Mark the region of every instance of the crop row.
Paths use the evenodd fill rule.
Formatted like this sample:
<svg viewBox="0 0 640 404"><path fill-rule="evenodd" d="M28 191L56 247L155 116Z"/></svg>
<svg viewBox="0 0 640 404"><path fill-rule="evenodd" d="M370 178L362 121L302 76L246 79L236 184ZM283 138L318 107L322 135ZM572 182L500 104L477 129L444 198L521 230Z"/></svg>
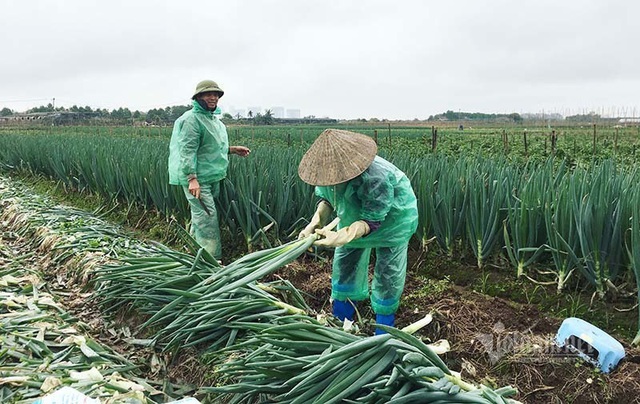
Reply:
<svg viewBox="0 0 640 404"><path fill-rule="evenodd" d="M640 270L640 248L637 222L640 205L639 172L606 159L586 166L574 166L556 157L540 162L517 164L505 157L460 156L454 157L430 153L417 158L408 147L388 149L381 148L380 153L408 174L418 198L420 217L416 238L423 243L434 239L447 254L472 251L480 268L497 252L508 257L518 276L524 276L532 265L540 263L551 266L559 290L564 289L570 280L587 284L602 296L613 290L627 278ZM174 216L183 221L187 220L188 212L182 191L167 184L167 139L132 136L46 135L3 135L0 139L0 161L9 167L44 174L58 180L67 187L99 193L107 200L123 199L156 210L166 217ZM249 159L231 159L228 179L224 182L218 202L221 221L235 234L241 235L248 248L290 238L304 224L301 218L310 218L315 204L312 188L297 178L297 167L305 147L256 146Z"/></svg>

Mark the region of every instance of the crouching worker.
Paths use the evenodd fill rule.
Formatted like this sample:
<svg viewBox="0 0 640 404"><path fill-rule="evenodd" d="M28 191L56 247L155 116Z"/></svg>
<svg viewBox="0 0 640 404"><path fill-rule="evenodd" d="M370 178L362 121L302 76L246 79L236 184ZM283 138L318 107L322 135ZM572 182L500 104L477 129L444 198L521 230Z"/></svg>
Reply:
<svg viewBox="0 0 640 404"><path fill-rule="evenodd" d="M320 199L317 209L308 226L298 236L305 237L315 232L322 237L313 244L325 247L335 247L332 269L332 284L333 314L342 321L346 319L353 320L355 308L352 302L361 301L369 298L378 324L395 326L395 315L404 287L407 263L408 243L416 229L418 221L417 202L409 180L405 174L392 164L377 155L377 146L374 140L362 134L341 130L328 129L322 132L303 157L298 168L300 179L316 187L315 192ZM376 257L373 280L369 294L368 269L372 249L375 249ZM324 227L334 212L340 220L336 231ZM376 329L376 334L382 333L381 329Z"/></svg>

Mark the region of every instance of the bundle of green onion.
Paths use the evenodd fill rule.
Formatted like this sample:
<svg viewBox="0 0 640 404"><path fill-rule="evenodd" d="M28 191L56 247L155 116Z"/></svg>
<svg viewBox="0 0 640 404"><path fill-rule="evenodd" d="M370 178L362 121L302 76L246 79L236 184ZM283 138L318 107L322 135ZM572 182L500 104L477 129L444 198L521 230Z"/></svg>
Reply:
<svg viewBox="0 0 640 404"><path fill-rule="evenodd" d="M227 378L225 386L202 388L204 392L219 394L231 403L275 402L282 403L417 403L428 402L451 403L515 403L507 398L517 392L510 387L493 390L485 386L475 386L465 382L457 375L453 374L435 352L419 340L406 332L389 327L381 326L389 333L371 337L356 336L303 316L281 317L277 325L259 324L236 324L237 327L250 327L254 332L253 337L245 342L226 349L229 359L219 367L218 372Z"/></svg>
<svg viewBox="0 0 640 404"><path fill-rule="evenodd" d="M176 351L181 348L194 345L206 344L206 349L216 349L234 342L241 329L233 325L237 322L269 322L283 315L307 313L309 309L297 290L290 285L280 284L277 289L272 285L259 285L257 281L297 258L307 250L315 239L315 235L306 239L294 241L278 247L249 254L225 267L221 267L213 260L204 257L202 249L194 256L159 249L156 256L124 260L123 265L106 267L97 271L96 284L96 295L105 307L115 308L125 306L150 316L142 326L142 331L153 334L156 344L166 350ZM289 304L274 296L273 291L289 291Z"/></svg>

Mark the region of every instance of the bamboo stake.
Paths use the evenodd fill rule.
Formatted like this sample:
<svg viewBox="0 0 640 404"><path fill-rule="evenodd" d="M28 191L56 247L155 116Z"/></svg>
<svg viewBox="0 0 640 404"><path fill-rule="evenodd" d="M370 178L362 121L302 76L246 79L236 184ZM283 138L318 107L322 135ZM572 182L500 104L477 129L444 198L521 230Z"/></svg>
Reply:
<svg viewBox="0 0 640 404"><path fill-rule="evenodd" d="M433 128L432 133L432 152L435 152L437 147L437 133L438 129L437 128Z"/></svg>
<svg viewBox="0 0 640 404"><path fill-rule="evenodd" d="M596 150L596 146L597 128L597 124L594 123L593 126L593 149L592 153L595 157Z"/></svg>

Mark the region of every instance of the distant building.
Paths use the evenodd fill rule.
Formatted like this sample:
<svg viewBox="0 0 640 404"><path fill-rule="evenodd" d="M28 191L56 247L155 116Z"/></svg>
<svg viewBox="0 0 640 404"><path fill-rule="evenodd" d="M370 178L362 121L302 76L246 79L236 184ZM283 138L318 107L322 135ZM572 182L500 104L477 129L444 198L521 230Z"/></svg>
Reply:
<svg viewBox="0 0 640 404"><path fill-rule="evenodd" d="M285 116L285 111L283 107L271 107L272 116L275 118L284 118Z"/></svg>
<svg viewBox="0 0 640 404"><path fill-rule="evenodd" d="M63 125L86 120L97 117L100 114L96 112L80 112L58 111L53 112L22 113L18 113L0 117L0 123L9 123L13 124L30 123L42 123L56 125Z"/></svg>
<svg viewBox="0 0 640 404"><path fill-rule="evenodd" d="M51 120L55 117L60 115L56 112L39 112L37 113L17 113L7 116L0 117L0 122L34 122L40 121Z"/></svg>
<svg viewBox="0 0 640 404"><path fill-rule="evenodd" d="M286 118L293 119L300 119L301 115L300 109L287 109L286 112Z"/></svg>
<svg viewBox="0 0 640 404"><path fill-rule="evenodd" d="M564 120L564 118L561 114L557 113L521 113L520 116L525 120L542 120L557 121Z"/></svg>

